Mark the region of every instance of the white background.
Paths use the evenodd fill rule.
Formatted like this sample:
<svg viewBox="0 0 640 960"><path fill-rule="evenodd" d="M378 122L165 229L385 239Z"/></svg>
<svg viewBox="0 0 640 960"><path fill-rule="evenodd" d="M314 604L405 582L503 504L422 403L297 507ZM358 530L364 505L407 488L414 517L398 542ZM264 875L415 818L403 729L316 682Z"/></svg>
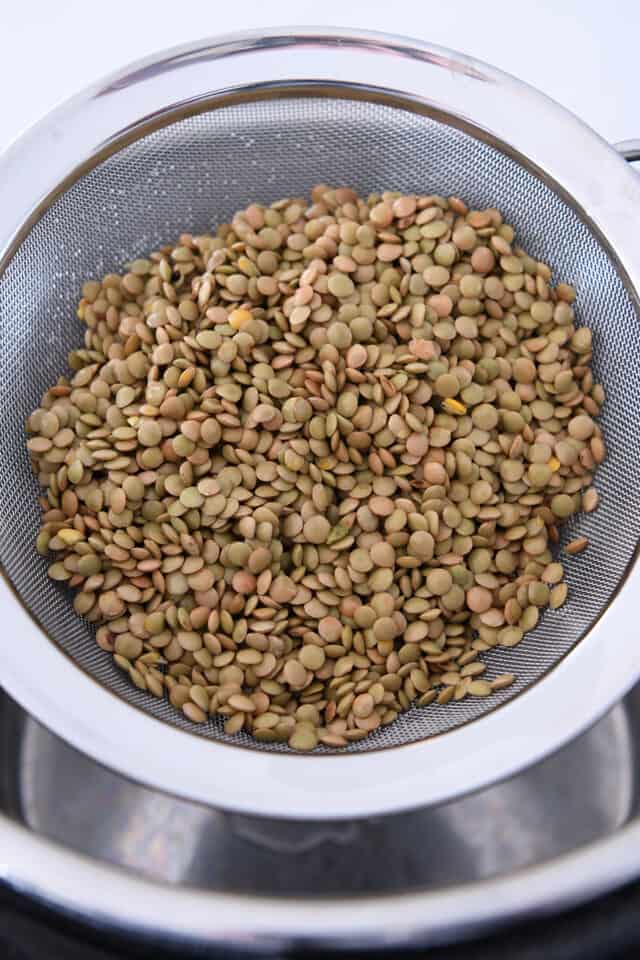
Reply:
<svg viewBox="0 0 640 960"><path fill-rule="evenodd" d="M578 114L605 138L612 141L640 137L639 72L635 66L640 52L640 0L413 0L184 0L0 0L0 150L51 107L88 83L130 61L170 45L230 31L290 24L361 27L411 35L460 50L501 68L533 84Z"/></svg>

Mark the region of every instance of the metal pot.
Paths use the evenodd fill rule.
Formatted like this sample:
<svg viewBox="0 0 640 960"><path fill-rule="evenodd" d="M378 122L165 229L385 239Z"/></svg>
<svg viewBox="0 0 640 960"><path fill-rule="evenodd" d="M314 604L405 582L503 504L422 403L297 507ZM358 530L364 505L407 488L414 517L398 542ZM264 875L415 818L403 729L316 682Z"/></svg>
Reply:
<svg viewBox="0 0 640 960"><path fill-rule="evenodd" d="M379 819L319 823L268 820L222 813L144 788L96 764L47 731L5 696L0 702L1 879L15 891L65 917L130 940L150 939L188 954L199 949L249 952L277 956L296 948L331 950L417 947L465 940L527 918L549 916L634 879L640 867L640 828L636 782L640 735L640 690L636 690L588 732L547 760L500 784L450 804Z"/></svg>

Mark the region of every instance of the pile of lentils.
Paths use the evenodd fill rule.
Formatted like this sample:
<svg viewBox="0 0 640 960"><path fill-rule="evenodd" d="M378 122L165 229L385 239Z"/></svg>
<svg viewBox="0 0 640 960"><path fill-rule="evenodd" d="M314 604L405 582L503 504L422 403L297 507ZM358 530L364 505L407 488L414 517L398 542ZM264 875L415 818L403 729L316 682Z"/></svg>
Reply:
<svg viewBox="0 0 640 960"><path fill-rule="evenodd" d="M568 595L562 566L551 554L563 520L598 506L591 475L606 454L597 416L605 393L592 377L592 332L575 324L572 286L552 283L550 268L520 249L498 209L470 210L459 198L386 192L361 199L352 189L317 186L306 199L285 199L267 206L252 203L213 235L182 235L177 243L129 264L127 273L85 283L77 314L87 327L83 347L70 354L71 377L61 377L28 420L28 449L43 492L38 551L55 555L48 574L75 589L75 612L97 627L97 642L140 689L164 698L196 725L221 715L226 733L249 731L258 741L285 742L296 750L343 747L394 721L401 710L492 694L514 681L512 674L484 680L483 652L519 644L547 605L557 609ZM578 554L588 543L580 537L565 548Z"/></svg>

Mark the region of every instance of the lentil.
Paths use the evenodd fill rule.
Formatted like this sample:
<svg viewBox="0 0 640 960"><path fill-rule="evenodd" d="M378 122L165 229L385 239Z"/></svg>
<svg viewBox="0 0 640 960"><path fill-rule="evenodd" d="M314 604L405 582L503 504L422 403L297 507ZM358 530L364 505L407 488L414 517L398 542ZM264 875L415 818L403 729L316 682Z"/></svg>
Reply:
<svg viewBox="0 0 640 960"><path fill-rule="evenodd" d="M563 567L550 553L561 521L599 505L590 475L607 454L596 413L605 395L588 370L594 343L589 329L575 325L573 287L550 282L550 271L530 258L513 244L513 230L493 211L469 211L461 200L386 192L361 201L351 190L316 187L310 205L297 198L239 211L217 236L190 237L130 263L127 273L85 283L77 314L86 322L85 346L71 355L72 374L46 393L28 423L27 449L46 497L37 551L54 555L48 576L77 588L75 611L98 626L97 641L136 686L168 701L194 724L221 712L229 735L246 729L261 740L286 742L294 750L343 747L391 721L413 701L431 710L467 696L487 697L514 682L510 673L486 681L477 651L518 645L547 605L556 610L568 597ZM569 556L587 547L580 536L565 546Z"/></svg>

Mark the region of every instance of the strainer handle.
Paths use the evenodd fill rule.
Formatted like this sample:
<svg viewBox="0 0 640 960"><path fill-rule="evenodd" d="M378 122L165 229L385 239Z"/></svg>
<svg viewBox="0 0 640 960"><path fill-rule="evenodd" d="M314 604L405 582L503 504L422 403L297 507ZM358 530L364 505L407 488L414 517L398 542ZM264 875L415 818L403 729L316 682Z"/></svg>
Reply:
<svg viewBox="0 0 640 960"><path fill-rule="evenodd" d="M613 145L615 150L620 153L623 158L628 162L640 161L640 139L630 139L628 140L621 141Z"/></svg>

